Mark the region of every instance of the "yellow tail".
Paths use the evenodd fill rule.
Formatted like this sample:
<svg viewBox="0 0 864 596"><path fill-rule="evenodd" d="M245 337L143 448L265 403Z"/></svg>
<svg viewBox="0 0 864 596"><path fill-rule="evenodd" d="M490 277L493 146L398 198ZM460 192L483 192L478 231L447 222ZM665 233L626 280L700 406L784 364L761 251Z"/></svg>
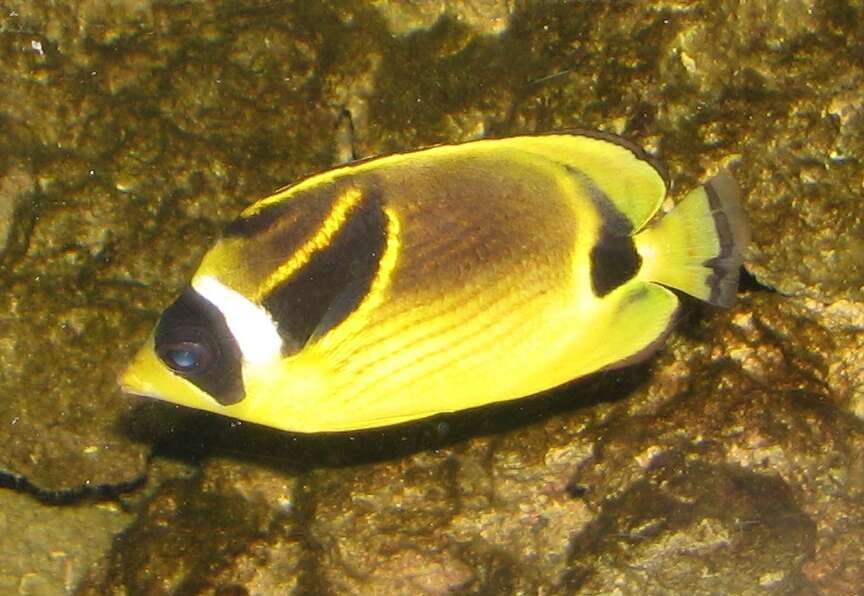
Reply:
<svg viewBox="0 0 864 596"><path fill-rule="evenodd" d="M739 272L749 240L749 233L745 216L739 200L739 186L729 173L722 172L691 192L663 218L638 233L634 240L642 261L639 278L672 287L717 306L730 307L735 303Z"/></svg>

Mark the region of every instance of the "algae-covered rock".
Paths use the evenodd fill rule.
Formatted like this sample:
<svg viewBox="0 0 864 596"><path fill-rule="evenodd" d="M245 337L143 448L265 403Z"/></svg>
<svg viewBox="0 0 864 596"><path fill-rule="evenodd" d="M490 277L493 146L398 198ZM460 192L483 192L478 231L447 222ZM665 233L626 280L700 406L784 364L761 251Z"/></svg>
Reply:
<svg viewBox="0 0 864 596"><path fill-rule="evenodd" d="M39 502L28 495L16 493L8 489L0 489L0 594L69 594L90 569L101 561L114 536L131 521L132 516L113 503L84 504L61 507Z"/></svg>
<svg viewBox="0 0 864 596"><path fill-rule="evenodd" d="M5 7L0 44L6 88L0 119L11 124L0 134L2 214L17 217L1 227L6 248L0 272L0 396L0 429L6 439L0 445L0 471L25 480L37 490L52 492L127 485L143 475L149 437L132 432L146 417L126 418L132 402L117 390L116 375L148 331L158 313L185 282L206 247L241 206L283 184L332 162L333 136L345 87L367 72L385 32L376 12L349 4L294 7L159 3L106 4L86 2L52 5L21 2ZM170 429L170 422L153 419L150 429ZM341 61L326 57L335 50L352 52Z"/></svg>
<svg viewBox="0 0 864 596"><path fill-rule="evenodd" d="M802 295L824 301L864 298L864 205L861 201L864 112L860 93L864 80L860 59L864 29L861 2L820 2L813 0L797 0L786 2L748 2L745 7L731 2L699 3L674 20L680 25L666 52L663 77L669 91L690 101L674 101L662 108L676 133L663 135L663 146L684 162L695 159L703 168L719 158L739 162L738 174L748 192L754 243L747 268L762 282L786 294Z"/></svg>
<svg viewBox="0 0 864 596"><path fill-rule="evenodd" d="M529 2L83 2L61 4L14 2L5 7L0 38L5 77L0 119L0 208L3 252L0 256L0 467L16 486L45 491L130 487L142 477L151 448L205 461L201 476L166 481L127 501L138 517L82 588L83 593L448 593L856 593L864 576L864 466L864 249L862 63L864 5L852 1ZM132 408L113 379L223 225L244 205L274 188L334 163L343 108L353 114L354 146L364 156L445 141L577 127L624 133L666 162L675 196L724 166L741 180L754 239L741 303L729 312L689 305L660 355L641 367L601 375L541 398L389 430L339 436L297 437L156 404Z"/></svg>
<svg viewBox="0 0 864 596"><path fill-rule="evenodd" d="M78 594L132 593L157 594L244 593L289 594L299 582L305 557L302 533L296 528L298 516L294 504L297 482L284 476L275 476L253 466L216 461L207 466L202 476L170 481L139 513L138 520L116 540L112 554L98 571L79 587Z"/></svg>

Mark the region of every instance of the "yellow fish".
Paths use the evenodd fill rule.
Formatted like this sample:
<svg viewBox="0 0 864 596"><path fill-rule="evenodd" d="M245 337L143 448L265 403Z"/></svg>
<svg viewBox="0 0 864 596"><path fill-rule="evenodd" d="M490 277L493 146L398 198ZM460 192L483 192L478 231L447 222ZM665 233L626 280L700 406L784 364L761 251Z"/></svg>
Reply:
<svg viewBox="0 0 864 596"><path fill-rule="evenodd" d="M479 140L355 162L308 178L252 205L228 226L180 296L164 311L154 331L121 378L123 390L281 429L300 432L343 431L383 426L532 395L600 370L624 366L646 358L663 343L679 304L675 289L724 308L733 304L748 233L734 180L723 172L694 190L664 216L655 218L667 192L663 178L643 151L620 139L604 134L568 133Z"/></svg>

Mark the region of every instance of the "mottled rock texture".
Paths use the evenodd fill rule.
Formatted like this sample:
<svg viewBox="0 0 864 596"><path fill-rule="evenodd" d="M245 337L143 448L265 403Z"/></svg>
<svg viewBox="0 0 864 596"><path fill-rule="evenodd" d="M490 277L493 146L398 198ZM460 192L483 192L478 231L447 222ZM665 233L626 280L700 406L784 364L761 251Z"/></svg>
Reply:
<svg viewBox="0 0 864 596"><path fill-rule="evenodd" d="M64 507L39 502L29 495L7 490L0 490L0 594L46 595L70 593L89 569L102 560L115 534L121 531L131 521L132 515L123 511L114 503L69 505Z"/></svg>
<svg viewBox="0 0 864 596"><path fill-rule="evenodd" d="M0 102L0 374L0 467L7 485L49 496L111 492L141 481L151 450L203 464L201 475L171 480L128 502L138 518L81 588L82 593L478 593L857 593L864 580L864 206L864 2L837 0L606 2L150 2L81 0L65 3L6 2L0 15L3 96ZM136 408L114 388L116 374L222 226L245 204L296 178L327 167L339 156L340 113L352 110L357 153L368 155L446 141L575 127L621 132L658 155L668 168L675 197L725 165L741 180L754 234L741 303L728 313L690 305L663 352L644 366L595 377L547 397L392 430L337 437L296 437L155 404Z"/></svg>

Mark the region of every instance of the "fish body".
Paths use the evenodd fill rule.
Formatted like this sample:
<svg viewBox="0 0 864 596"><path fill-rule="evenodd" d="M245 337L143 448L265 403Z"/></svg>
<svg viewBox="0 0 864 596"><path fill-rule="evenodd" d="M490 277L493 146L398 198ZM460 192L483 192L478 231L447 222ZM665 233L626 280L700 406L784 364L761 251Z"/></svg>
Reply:
<svg viewBox="0 0 864 596"><path fill-rule="evenodd" d="M156 328L120 380L126 392L153 397L281 429L300 432L343 431L383 426L532 395L592 373L640 361L655 351L671 328L679 302L673 288L722 307L734 303L738 272L749 239L734 180L724 172L693 191L669 213L655 218L667 191L664 179L643 151L616 138L589 134L546 134L447 145L356 162L308 178L252 205L228 226L178 299L165 310Z"/></svg>

